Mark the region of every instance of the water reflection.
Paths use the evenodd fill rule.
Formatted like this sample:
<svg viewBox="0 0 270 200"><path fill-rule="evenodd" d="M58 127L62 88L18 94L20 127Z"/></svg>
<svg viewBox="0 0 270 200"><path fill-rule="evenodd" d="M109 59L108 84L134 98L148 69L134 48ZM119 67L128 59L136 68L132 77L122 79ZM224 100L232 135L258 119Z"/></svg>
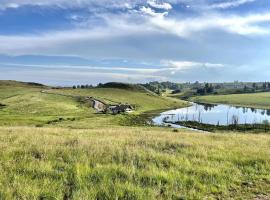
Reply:
<svg viewBox="0 0 270 200"><path fill-rule="evenodd" d="M262 123L267 120L270 121L270 110L250 108L243 107L237 106L222 105L204 104L193 103L192 107L178 109L169 111L163 113L159 116L153 119L153 122L158 125L162 125L164 122L189 121L197 121L201 123L211 124L216 125L243 124L247 124Z"/></svg>
<svg viewBox="0 0 270 200"><path fill-rule="evenodd" d="M207 104L197 103L196 107L197 106L200 105L198 106L203 106L204 110L207 111L211 111L214 107L218 106L214 104Z"/></svg>

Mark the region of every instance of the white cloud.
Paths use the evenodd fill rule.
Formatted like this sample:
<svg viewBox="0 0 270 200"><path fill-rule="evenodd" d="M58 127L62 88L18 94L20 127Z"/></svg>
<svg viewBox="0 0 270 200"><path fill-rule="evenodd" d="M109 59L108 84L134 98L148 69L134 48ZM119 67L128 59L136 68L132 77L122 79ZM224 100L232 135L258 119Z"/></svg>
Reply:
<svg viewBox="0 0 270 200"><path fill-rule="evenodd" d="M264 13L262 14L252 14L244 16L234 15L223 15L219 14L211 15L206 15L198 17L181 19L169 18L162 15L152 15L148 22L152 26L166 33L174 34L181 37L190 37L192 34L206 30L217 29L236 34L245 35L261 35L270 34L270 28L267 26L263 26L259 23L266 22L270 22L270 13Z"/></svg>
<svg viewBox="0 0 270 200"><path fill-rule="evenodd" d="M230 33L248 36L265 35L270 35L270 28L267 26L261 26L262 22L270 22L270 13L260 14L251 14L246 16L232 15L211 15L191 18L179 19L166 17L164 13L156 13L150 8L143 7L141 11L148 14L142 17L137 14L120 15L104 15L105 24L97 27L89 25L87 25L83 28L74 29L63 31L53 31L32 35L17 35L8 36L0 35L0 54L33 54L51 51L56 52L58 47L65 46L73 46L85 41L91 44L91 42L107 40L113 40L113 38L120 38L126 36L131 36L136 37L140 36L164 34L165 35L175 35L184 38L191 39L198 36L197 33L213 29L222 30Z"/></svg>
<svg viewBox="0 0 270 200"><path fill-rule="evenodd" d="M72 65L52 65L48 64L44 65L40 64L26 64L0 63L0 66L15 67L23 68L21 69L29 68L37 70L43 70L52 71L56 70L71 71L78 71L82 72L82 71L95 73L106 74L125 74L129 75L131 74L135 76L144 76L149 78L152 77L168 77L178 72L188 71L194 69L205 69L210 70L216 68L222 68L227 66L223 64L219 64L204 62L184 61L166 60L162 60L159 64L155 64L154 68L149 66L143 67L145 68L139 67L140 65L138 62L137 67L121 67L114 66L106 67L102 66Z"/></svg>
<svg viewBox="0 0 270 200"><path fill-rule="evenodd" d="M152 74L166 70L165 68L151 68L131 67L117 67L113 66L109 67L93 66L79 65L44 65L38 64L40 65L34 64L22 64L4 63L0 63L0 65L4 66L19 67L32 67L38 69L56 69L56 68L60 70L61 69L67 70L68 69L77 70L81 71L82 70L88 70L103 71L103 74L105 70L107 74L109 72L114 72L119 71L124 72L128 72L147 75Z"/></svg>
<svg viewBox="0 0 270 200"><path fill-rule="evenodd" d="M19 6L19 4L15 3L9 3L5 6L8 8L18 8Z"/></svg>
<svg viewBox="0 0 270 200"><path fill-rule="evenodd" d="M160 2L156 0L116 0L118 1L112 0L72 0L74 1L68 0L1 0L0 8L4 9L9 7L9 5L15 4L19 6L31 5L40 6L49 6L70 7L75 7L94 6L99 6L103 8L113 7L118 8L133 8L137 5L149 5L155 8L161 9L168 10L172 9L172 5L169 3L178 3L187 2L190 0L168 0Z"/></svg>
<svg viewBox="0 0 270 200"><path fill-rule="evenodd" d="M100 1L92 0L77 0L73 1L67 0L23 0L1 0L1 3L0 8L3 9L10 8L10 5L16 5L16 9L17 8L21 6L31 5L34 6L49 6L68 7L81 7L89 5L104 5L104 7L110 6L111 7L123 7L126 2L131 2L128 0L118 0L117 2L109 0L98 0Z"/></svg>
<svg viewBox="0 0 270 200"><path fill-rule="evenodd" d="M162 17L168 15L168 12L159 13L155 12L152 8L143 6L144 7L141 7L140 11L144 14L154 17Z"/></svg>
<svg viewBox="0 0 270 200"><path fill-rule="evenodd" d="M68 0L1 0L0 9L14 8L18 8L22 6L32 5L33 6L55 6L64 8L77 7L83 7L94 8L98 7L103 8L125 8L132 9L138 6L151 6L152 8L159 9L169 10L173 9L172 4L180 4L178 3L186 4L187 7L197 8L198 9L202 8L213 9L225 9L242 5L248 3L256 1L257 0L229 0L223 1L219 3L215 3L211 4L211 0L199 0L195 1L187 0L167 0L163 1L157 0L110 0L72 0L74 1Z"/></svg>
<svg viewBox="0 0 270 200"><path fill-rule="evenodd" d="M93 68L89 68L85 66L54 66L30 65L8 64L10 65L1 64L1 66L9 66L6 68L1 68L0 79L3 80L16 80L37 82L41 83L57 85L57 84L61 85L86 84L95 84L101 82L117 81L118 82L130 82L134 83L143 82L147 82L151 80L167 80L167 77L161 75L157 75L149 73L143 73L139 70L130 71L122 70L124 71L112 70L102 68L97 71L98 67Z"/></svg>
<svg viewBox="0 0 270 200"><path fill-rule="evenodd" d="M228 1L220 3L213 4L209 6L209 8L214 9L225 9L235 7L237 7L244 4L254 2L257 0L234 0L232 1Z"/></svg>
<svg viewBox="0 0 270 200"><path fill-rule="evenodd" d="M199 14L193 17L186 17L180 18L172 16L168 16L168 12L158 12L153 8L158 8L166 10L172 9L171 4L154 0L143 1L139 0L120 0L116 2L111 0L98 0L100 1L90 0L71 1L63 0L38 0L34 1L26 0L2 0L0 7L1 9L9 7L16 8L23 5L41 5L39 6L53 5L65 7L72 6L83 6L87 5L94 8L99 7L118 7L130 9L130 12L118 14L106 13L99 13L99 17L104 19L105 23L100 28L99 34L104 35L104 32L112 36L116 35L123 31L129 34L134 31L135 33L147 31L162 32L160 33L171 34L186 38L190 37L195 33L213 29L217 29L236 34L245 35L261 35L270 34L270 27L259 24L262 22L270 22L270 13L258 13L246 15L217 14ZM232 7L256 0L235 0L210 5L213 8L225 8ZM97 26L87 22L86 18L82 24L78 24L78 26L83 25L90 32L96 32ZM181 2L186 4L188 0L167 0L167 2L177 3ZM71 15L72 20L79 22L78 15ZM139 11L134 10L134 5L141 5ZM77 36L81 38L96 34L86 34L86 36ZM137 13L141 13L144 15L139 17ZM74 30L74 33L81 32L77 30ZM101 22L98 26L101 26Z"/></svg>
<svg viewBox="0 0 270 200"><path fill-rule="evenodd" d="M161 3L157 3L157 1L155 0L148 0L148 3L151 7L161 9L168 10L172 9L172 8L171 4L163 2Z"/></svg>
<svg viewBox="0 0 270 200"><path fill-rule="evenodd" d="M226 66L223 64L205 63L201 62L183 61L165 60L164 59L161 63L165 66L169 67L167 68L169 69L173 71L173 72L177 71L181 71L188 70L196 68L222 68Z"/></svg>
<svg viewBox="0 0 270 200"><path fill-rule="evenodd" d="M258 13L246 15L218 14L202 14L191 17L184 17L180 18L172 15L168 16L168 12L157 12L154 8L147 6L140 6L138 11L134 10L124 13L101 13L99 16L104 22L94 24L85 20L82 24L78 24L77 28L60 31L51 31L26 35L0 35L0 54L41 54L49 52L62 52L58 54L78 55L76 50L80 49L81 43L86 43L90 46L97 41L112 41L116 38L120 40L125 37L129 37L134 38L150 36L177 36L181 38L188 39L199 38L199 33L210 30L221 30L228 33L249 36L266 35L270 34L270 26L261 25L266 22L270 22L270 13ZM69 4L99 3L112 1L110 0L102 0L98 1L90 0L73 1L59 0L38 0L34 1L26 0L2 0L3 4L15 7L19 5L30 4L45 5L71 3ZM139 0L132 1L124 0L120 0L119 4L131 8L134 4L139 2ZM75 21L80 21L78 15L69 15ZM130 47L134 53L141 50L136 49L137 44ZM105 49L105 45L101 47L97 46L95 50ZM172 3L181 2L178 0L167 0ZM159 5L164 5L164 3L158 4L155 0L154 2ZM85 51L84 57L87 53ZM130 39L127 43L131 41Z"/></svg>

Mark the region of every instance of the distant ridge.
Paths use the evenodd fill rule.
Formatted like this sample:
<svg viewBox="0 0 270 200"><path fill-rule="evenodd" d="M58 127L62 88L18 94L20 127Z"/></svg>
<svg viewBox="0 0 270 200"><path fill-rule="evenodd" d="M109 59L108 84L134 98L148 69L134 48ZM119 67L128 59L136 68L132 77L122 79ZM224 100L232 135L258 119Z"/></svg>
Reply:
<svg viewBox="0 0 270 200"><path fill-rule="evenodd" d="M138 91L145 92L153 94L154 93L150 91L141 85L137 84L133 84L117 82L107 82L109 83L102 84L98 87L105 88L109 88L122 89L127 90Z"/></svg>
<svg viewBox="0 0 270 200"><path fill-rule="evenodd" d="M0 85L13 86L28 86L43 87L47 87L44 85L39 83L31 82L25 82L10 80L0 80Z"/></svg>

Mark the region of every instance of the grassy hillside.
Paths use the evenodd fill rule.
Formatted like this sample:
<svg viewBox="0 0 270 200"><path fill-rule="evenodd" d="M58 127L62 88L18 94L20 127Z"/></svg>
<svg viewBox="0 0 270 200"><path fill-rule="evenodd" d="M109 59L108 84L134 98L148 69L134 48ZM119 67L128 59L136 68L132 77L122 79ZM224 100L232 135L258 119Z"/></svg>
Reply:
<svg viewBox="0 0 270 200"><path fill-rule="evenodd" d="M213 134L205 134L182 131L177 133L170 129L152 128L115 128L109 129L105 128L89 130L74 130L58 128L19 128L1 127L0 132L0 199L145 199L252 199L270 194L270 154L269 149L270 139L269 135Z"/></svg>
<svg viewBox="0 0 270 200"><path fill-rule="evenodd" d="M224 95L218 95L204 96L200 96L191 98L192 101L206 103L218 103L235 105L242 106L252 107L257 108L270 109L270 93L266 92L264 93L242 94Z"/></svg>
<svg viewBox="0 0 270 200"><path fill-rule="evenodd" d="M185 105L185 103L176 99L161 97L152 94L147 92L147 91L112 88L95 88L91 89L72 89L50 90L47 91L58 94L68 94L76 96L92 96L103 101L111 104L120 103L127 103L135 105L137 112L156 111L155 110L167 109L181 106L180 107Z"/></svg>
<svg viewBox="0 0 270 200"><path fill-rule="evenodd" d="M137 117L145 112L154 112L161 109L167 109L185 106L183 101L156 96L140 88L131 90L130 89L108 88L80 89L51 89L47 87L17 82L4 81L0 83L0 104L5 106L0 106L0 125L12 126L13 125L36 125L43 126L48 125L71 126L81 128L103 126L110 126L122 124L126 119L130 120L130 117ZM78 96L92 96L101 100L111 103L119 102L133 104L136 106L136 112L130 116L116 116L96 114L94 110L88 106L79 102L76 98L58 95L62 94ZM46 91L47 93L41 92L42 91Z"/></svg>
<svg viewBox="0 0 270 200"><path fill-rule="evenodd" d="M40 88L46 88L46 87L34 85L34 84L18 82L14 81L0 81L0 101L2 101L9 98L19 96L17 95L22 95L26 93L35 92L40 90Z"/></svg>

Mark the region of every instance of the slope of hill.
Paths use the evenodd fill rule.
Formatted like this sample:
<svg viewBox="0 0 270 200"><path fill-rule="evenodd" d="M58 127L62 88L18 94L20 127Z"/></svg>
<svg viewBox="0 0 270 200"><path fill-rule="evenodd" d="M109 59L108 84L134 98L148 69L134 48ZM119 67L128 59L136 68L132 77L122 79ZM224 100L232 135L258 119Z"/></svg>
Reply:
<svg viewBox="0 0 270 200"><path fill-rule="evenodd" d="M136 108L136 112L132 116L137 116L145 112L154 112L161 109L168 109L185 106L186 104L182 101L155 96L140 88L133 87L132 91L129 87L124 89L114 88L71 89L67 88L59 89L52 89L41 85L15 82L0 82L0 103L7 106L0 110L0 125L22 125L27 124L44 126L55 122L59 125L66 125L74 123L76 126L82 122L80 127L115 125L124 124L124 120L131 117L123 115L119 116L103 115L97 115L93 109L81 103L75 98L59 95L60 94L79 96L91 96L109 103L113 103L117 102L133 104ZM45 91L49 93L43 93L40 91Z"/></svg>

